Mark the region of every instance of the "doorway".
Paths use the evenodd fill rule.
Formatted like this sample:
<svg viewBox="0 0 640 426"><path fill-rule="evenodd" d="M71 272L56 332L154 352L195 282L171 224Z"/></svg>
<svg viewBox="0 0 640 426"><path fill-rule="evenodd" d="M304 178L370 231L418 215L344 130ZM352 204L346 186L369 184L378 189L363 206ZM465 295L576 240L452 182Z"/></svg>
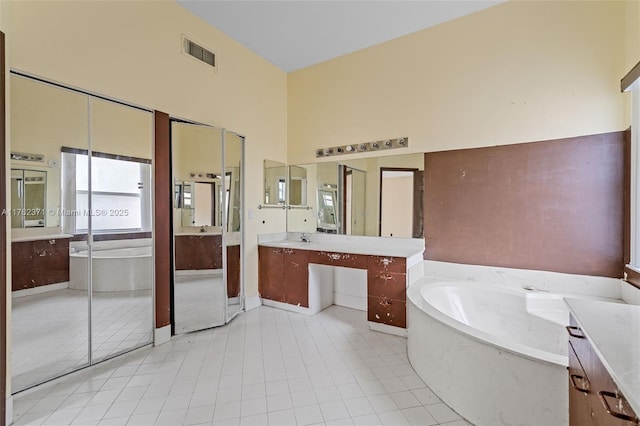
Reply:
<svg viewBox="0 0 640 426"><path fill-rule="evenodd" d="M406 238L423 238L423 188L424 172L417 169L405 168L380 168L379 236Z"/></svg>

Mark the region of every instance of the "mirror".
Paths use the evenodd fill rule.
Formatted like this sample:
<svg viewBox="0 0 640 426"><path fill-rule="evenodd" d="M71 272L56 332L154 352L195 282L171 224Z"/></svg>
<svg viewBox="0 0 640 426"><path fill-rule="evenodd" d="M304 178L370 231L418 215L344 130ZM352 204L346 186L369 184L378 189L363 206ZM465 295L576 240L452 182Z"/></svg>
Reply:
<svg viewBox="0 0 640 426"><path fill-rule="evenodd" d="M422 196L424 157L422 153L352 159L303 165L289 166L305 169L307 175L306 190L308 194L317 194L313 197L307 196L308 205L313 209L309 211L292 209L287 211L287 231L292 232L319 232L355 235L417 238L423 238Z"/></svg>
<svg viewBox="0 0 640 426"><path fill-rule="evenodd" d="M222 194L222 179L218 176L211 173L200 176L194 176L198 181L182 181L176 178L174 185L175 192L174 203L174 207L180 210L180 222L182 227L194 227L198 228L209 227L221 227L223 222L221 206Z"/></svg>
<svg viewBox="0 0 640 426"><path fill-rule="evenodd" d="M227 225L224 237L225 253L225 275L227 303L227 309L226 318L228 322L243 309L243 299L241 294L242 284L241 260L242 234L241 230L242 210L242 163L244 138L236 134L225 130L224 137L224 150L225 154L224 163L225 174L227 178L225 182L225 196Z"/></svg>
<svg viewBox="0 0 640 426"><path fill-rule="evenodd" d="M307 206L307 170L303 167L294 165L288 167L289 176L288 177L289 199L288 204L291 206Z"/></svg>
<svg viewBox="0 0 640 426"><path fill-rule="evenodd" d="M11 228L22 228L45 227L47 216L45 213L47 204L47 171L19 169L11 169L11 205L14 214L11 215Z"/></svg>
<svg viewBox="0 0 640 426"><path fill-rule="evenodd" d="M12 216L11 242L12 332L12 389L16 392L121 353L151 343L153 320L152 284L153 280L152 227L152 113L12 73L10 77L11 207L17 214Z"/></svg>
<svg viewBox="0 0 640 426"><path fill-rule="evenodd" d="M264 160L264 191L263 204L268 205L286 204L286 165L280 162L269 160Z"/></svg>
<svg viewBox="0 0 640 426"><path fill-rule="evenodd" d="M171 125L172 153L172 167L174 182L174 205L173 218L174 248L173 325L175 334L184 333L223 325L243 309L241 260L242 254L242 174L243 138L224 129L172 120Z"/></svg>

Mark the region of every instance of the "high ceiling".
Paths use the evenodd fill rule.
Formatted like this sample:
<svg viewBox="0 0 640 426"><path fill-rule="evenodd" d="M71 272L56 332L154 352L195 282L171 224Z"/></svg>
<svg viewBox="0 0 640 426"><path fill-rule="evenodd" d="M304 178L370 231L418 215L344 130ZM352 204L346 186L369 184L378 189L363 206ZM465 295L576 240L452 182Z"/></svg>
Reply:
<svg viewBox="0 0 640 426"><path fill-rule="evenodd" d="M255 1L236 0L232 1L177 0L181 5L207 22L285 71L290 72L371 46L462 16L487 8L501 2L480 0L470 1L455 0L433 1L429 0L415 1L392 0L380 1L349 1L327 0L319 1L305 0L273 1L269 0Z"/></svg>

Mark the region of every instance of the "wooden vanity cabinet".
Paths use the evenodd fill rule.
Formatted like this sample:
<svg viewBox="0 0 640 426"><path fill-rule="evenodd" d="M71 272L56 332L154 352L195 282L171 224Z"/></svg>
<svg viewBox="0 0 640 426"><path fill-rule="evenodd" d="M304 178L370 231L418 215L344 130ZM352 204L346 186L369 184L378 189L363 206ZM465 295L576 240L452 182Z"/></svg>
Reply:
<svg viewBox="0 0 640 426"><path fill-rule="evenodd" d="M406 259L401 257L381 256L271 247L259 246L259 291L261 298L303 307L309 307L308 294L308 264L314 264L361 269L367 269L367 313L369 321L398 327L406 328Z"/></svg>
<svg viewBox="0 0 640 426"><path fill-rule="evenodd" d="M568 373L569 387L569 414L570 426L631 426L640 424L638 418L618 388L572 316L571 316L569 328L569 345L568 349L569 361Z"/></svg>
<svg viewBox="0 0 640 426"><path fill-rule="evenodd" d="M223 267L222 262L222 235L176 235L175 240L175 270L199 270L220 269Z"/></svg>
<svg viewBox="0 0 640 426"><path fill-rule="evenodd" d="M308 308L308 252L304 250L268 247L259 246L259 290L261 297L275 301Z"/></svg>
<svg viewBox="0 0 640 426"><path fill-rule="evenodd" d="M367 281L368 297L368 320L374 322L406 328L406 259L395 257L369 256L368 263Z"/></svg>
<svg viewBox="0 0 640 426"><path fill-rule="evenodd" d="M69 238L58 238L29 241L12 242L12 291L28 289L51 284L69 282Z"/></svg>

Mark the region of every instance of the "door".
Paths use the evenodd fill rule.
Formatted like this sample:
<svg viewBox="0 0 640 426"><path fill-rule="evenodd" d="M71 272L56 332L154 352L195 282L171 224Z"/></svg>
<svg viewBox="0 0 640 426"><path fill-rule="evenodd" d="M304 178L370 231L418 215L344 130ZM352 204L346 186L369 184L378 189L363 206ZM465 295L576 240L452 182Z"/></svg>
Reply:
<svg viewBox="0 0 640 426"><path fill-rule="evenodd" d="M89 365L88 239L86 233L76 232L69 226L83 210L64 203L63 197L76 186L75 174L67 174L64 147L86 152L88 148L88 96L17 75L10 74L11 144L12 159L11 222L12 252L11 367L13 392L20 391L69 372ZM27 170L38 171L43 178L38 191L32 192L33 183L26 184ZM32 213L44 213L44 216L33 217ZM27 195L32 201L25 201Z"/></svg>
<svg viewBox="0 0 640 426"><path fill-rule="evenodd" d="M87 209L91 212L87 223L91 247L91 361L95 363L152 342L153 314L152 198L153 186L152 169L153 147L153 117L151 113L100 99L91 98L90 103L90 197Z"/></svg>
<svg viewBox="0 0 640 426"><path fill-rule="evenodd" d="M184 196L174 196L173 222L174 246L174 277L172 297L174 334L181 334L226 324L227 290L224 265L226 257L223 241L225 228L221 219L227 216L225 180L223 170L223 129L173 120L171 124L172 168L176 192Z"/></svg>
<svg viewBox="0 0 640 426"><path fill-rule="evenodd" d="M224 187L224 210L223 221L225 225L223 234L224 244L224 275L226 286L226 318L227 322L244 309L244 303L242 279L243 264L242 260L243 246L243 226L242 222L243 214L243 168L244 138L232 132L224 130L224 168L225 172Z"/></svg>

